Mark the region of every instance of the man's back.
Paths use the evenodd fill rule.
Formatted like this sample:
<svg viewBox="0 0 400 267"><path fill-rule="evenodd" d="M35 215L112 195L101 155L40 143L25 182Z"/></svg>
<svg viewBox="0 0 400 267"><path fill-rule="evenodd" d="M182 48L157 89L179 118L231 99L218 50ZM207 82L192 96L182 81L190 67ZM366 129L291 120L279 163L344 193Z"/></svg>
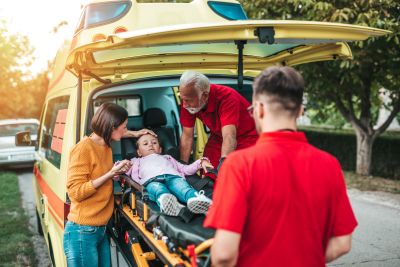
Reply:
<svg viewBox="0 0 400 267"><path fill-rule="evenodd" d="M204 225L219 229L223 229L241 234L241 239L238 262L238 266L325 266L325 252L328 241L331 237L351 233L357 224L348 201L340 165L334 157L308 144L303 133L295 132L275 132L262 134L256 145L252 147L230 155L226 161L217 180L218 184L213 198L214 202Z"/></svg>

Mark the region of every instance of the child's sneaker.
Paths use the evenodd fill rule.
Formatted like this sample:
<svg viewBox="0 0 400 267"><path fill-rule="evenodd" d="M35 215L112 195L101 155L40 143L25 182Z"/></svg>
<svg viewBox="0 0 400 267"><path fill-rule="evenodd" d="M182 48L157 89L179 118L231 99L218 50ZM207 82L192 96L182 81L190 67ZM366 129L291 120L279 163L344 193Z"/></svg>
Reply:
<svg viewBox="0 0 400 267"><path fill-rule="evenodd" d="M179 213L184 206L178 202L177 198L174 195L167 193L163 194L159 197L160 208L161 212L167 215L172 216L178 216Z"/></svg>
<svg viewBox="0 0 400 267"><path fill-rule="evenodd" d="M190 198L187 203L187 206L189 210L193 213L200 214L206 214L209 208L212 203L212 200L205 196L203 190L202 190L198 193L196 193L196 197Z"/></svg>

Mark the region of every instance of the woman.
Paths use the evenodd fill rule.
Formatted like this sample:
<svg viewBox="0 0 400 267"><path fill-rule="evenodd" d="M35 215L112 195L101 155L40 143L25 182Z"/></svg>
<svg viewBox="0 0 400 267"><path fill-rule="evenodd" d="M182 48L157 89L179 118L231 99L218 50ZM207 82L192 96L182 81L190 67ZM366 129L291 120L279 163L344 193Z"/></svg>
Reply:
<svg viewBox="0 0 400 267"><path fill-rule="evenodd" d="M98 109L91 122L93 132L89 137L85 137L72 148L70 155L67 182L67 190L71 203L70 211L64 233L64 250L67 260L68 266L111 266L109 243L106 233L106 225L112 215L114 203L112 178L116 175L126 172L132 166L129 160L123 160L114 165L112 158L111 141L118 141L123 137L139 137L144 134L155 134L147 129L136 131L128 131L126 126L128 115L125 109L113 103L104 103Z"/></svg>

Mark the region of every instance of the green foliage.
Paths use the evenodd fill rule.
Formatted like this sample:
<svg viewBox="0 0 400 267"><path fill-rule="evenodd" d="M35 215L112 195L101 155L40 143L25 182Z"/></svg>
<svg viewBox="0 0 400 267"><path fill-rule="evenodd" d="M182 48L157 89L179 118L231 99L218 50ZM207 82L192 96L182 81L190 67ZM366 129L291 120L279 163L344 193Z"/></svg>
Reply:
<svg viewBox="0 0 400 267"><path fill-rule="evenodd" d="M0 119L28 117L39 118L43 101L47 90L48 80L47 71L32 77L28 70L33 58L32 54L33 50L30 45L27 37L16 34L10 34L7 30L7 25L0 21L0 81Z"/></svg>
<svg viewBox="0 0 400 267"><path fill-rule="evenodd" d="M387 89L392 100L388 105L389 110L399 101L400 83L399 77L400 73L400 51L399 47L400 41L400 2L391 0L369 1L365 0L347 1L287 0L267 0L249 1L241 1L250 18L265 19L293 19L345 23L380 28L392 31L392 34L378 38L371 38L366 41L350 43L355 60L323 62L309 64L299 67L308 83L307 88L310 103L318 103L319 108L327 107L328 111L338 98L344 103L345 111L353 113L357 119L364 123L364 127L371 127L376 123L379 107L382 102L379 97L379 89L383 87ZM322 120L325 112L316 112L317 116L322 115L316 120ZM350 117L345 118L349 121Z"/></svg>
<svg viewBox="0 0 400 267"><path fill-rule="evenodd" d="M33 246L31 240L31 234L28 227L28 218L21 206L19 189L17 176L13 173L5 172L0 172L0 241L0 266L33 266L35 262Z"/></svg>
<svg viewBox="0 0 400 267"><path fill-rule="evenodd" d="M344 170L353 171L355 170L356 162L356 136L352 133L341 131L332 131L309 129L302 129L306 134L307 138L311 144L335 156L339 161ZM400 134L395 135L378 137L375 142L372 153L372 175L380 176L397 180L400 180Z"/></svg>

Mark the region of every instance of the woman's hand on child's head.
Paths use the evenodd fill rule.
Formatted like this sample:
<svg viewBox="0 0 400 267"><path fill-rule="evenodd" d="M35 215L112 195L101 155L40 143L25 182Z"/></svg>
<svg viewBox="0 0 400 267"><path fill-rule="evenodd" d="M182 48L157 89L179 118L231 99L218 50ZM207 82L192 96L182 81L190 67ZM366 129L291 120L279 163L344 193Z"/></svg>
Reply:
<svg viewBox="0 0 400 267"><path fill-rule="evenodd" d="M143 128L145 129L142 129L138 131L136 131L136 137L138 138L143 135L147 134L154 135L152 136L157 137L157 135L151 130L147 129Z"/></svg>
<svg viewBox="0 0 400 267"><path fill-rule="evenodd" d="M206 169L210 168L213 169L214 167L210 162L208 159L204 158L202 160L201 158L201 163L200 163L202 168L205 174L206 173L209 171Z"/></svg>

